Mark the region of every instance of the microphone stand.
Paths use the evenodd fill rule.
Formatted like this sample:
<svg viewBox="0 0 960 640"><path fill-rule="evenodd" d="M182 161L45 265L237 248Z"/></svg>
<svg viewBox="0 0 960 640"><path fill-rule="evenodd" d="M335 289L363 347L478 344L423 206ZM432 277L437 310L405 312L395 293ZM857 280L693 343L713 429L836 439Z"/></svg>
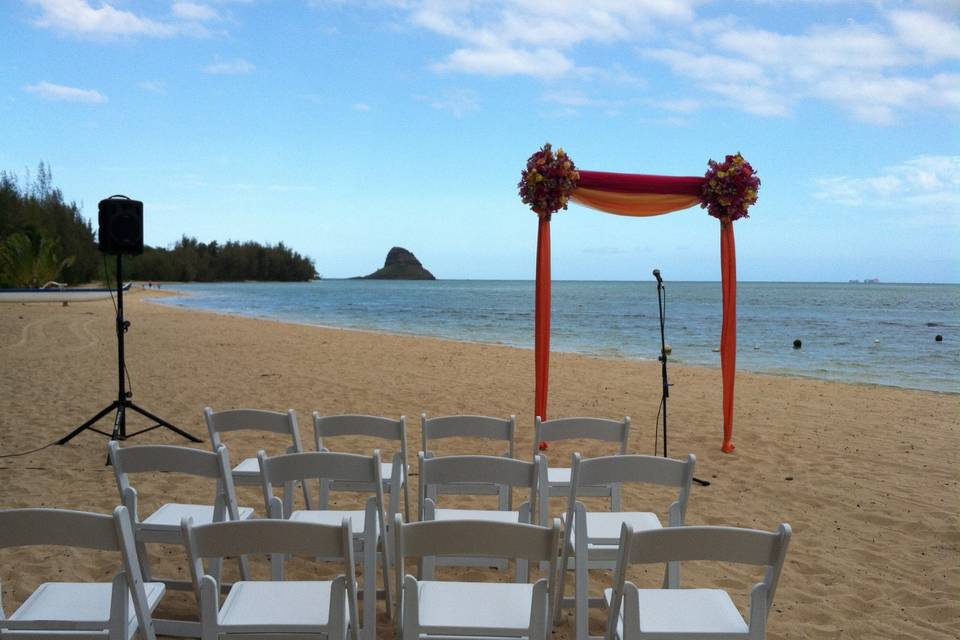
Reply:
<svg viewBox="0 0 960 640"><path fill-rule="evenodd" d="M661 363L662 391L660 410L662 417L663 439L663 457L668 457L667 420L667 400L669 396L669 387L667 369L667 355L665 339L665 289L659 269L654 269L653 274L657 281L657 287L661 344L661 352L658 359ZM710 482L695 477L691 479L700 486L710 486Z"/></svg>

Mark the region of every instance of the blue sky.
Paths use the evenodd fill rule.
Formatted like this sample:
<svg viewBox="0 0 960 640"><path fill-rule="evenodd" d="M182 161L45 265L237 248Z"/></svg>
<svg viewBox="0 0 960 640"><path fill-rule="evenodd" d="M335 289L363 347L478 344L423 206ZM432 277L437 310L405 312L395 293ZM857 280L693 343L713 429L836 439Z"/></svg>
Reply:
<svg viewBox="0 0 960 640"><path fill-rule="evenodd" d="M280 241L313 258L325 278L371 273L394 244L409 248L440 278L533 278L536 219L515 194L525 159L545 141L564 147L582 169L673 175L703 175L708 159L739 151L754 165L763 182L758 203L736 227L739 280L827 281L867 278L906 282L960 282L960 11L956 2L696 0L468 0L246 1L10 0L0 4L0 167L22 177L42 160L52 167L54 183L92 219L99 199L120 192L145 202L145 242L167 247L185 233L198 239ZM719 225L699 207L651 219L620 218L573 205L553 218L553 274L556 279L647 279L655 266L672 280L719 280Z"/></svg>

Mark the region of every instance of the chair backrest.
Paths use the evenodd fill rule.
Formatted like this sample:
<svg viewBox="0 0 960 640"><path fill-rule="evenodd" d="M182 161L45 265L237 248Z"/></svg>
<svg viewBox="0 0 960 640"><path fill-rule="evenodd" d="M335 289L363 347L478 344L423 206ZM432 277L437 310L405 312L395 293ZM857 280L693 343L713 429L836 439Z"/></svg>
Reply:
<svg viewBox="0 0 960 640"><path fill-rule="evenodd" d="M354 414L326 416L321 416L319 412L313 412L314 433L317 451L323 451L328 450L323 441L324 437L351 436L363 436L398 442L405 459L407 450L405 416L401 416L398 420L385 417Z"/></svg>
<svg viewBox="0 0 960 640"><path fill-rule="evenodd" d="M108 445L108 454L122 502L127 507L134 522L140 521L137 506L138 492L131 486L129 474L160 472L180 473L217 480L215 504L224 509L231 519L239 519L228 451L221 443L214 452L172 445L136 445L122 448L116 440L111 440Z"/></svg>
<svg viewBox="0 0 960 640"><path fill-rule="evenodd" d="M40 545L51 545L121 552L123 572L114 579L109 626L113 629L126 631L128 619L127 608L131 599L142 632L148 640L155 640L155 631L146 595L129 516L124 506L117 506L111 515L59 509L35 508L0 510L0 548ZM19 631L53 630L58 628L52 623L40 621L9 621L0 607L0 630Z"/></svg>
<svg viewBox="0 0 960 640"><path fill-rule="evenodd" d="M229 556L268 555L272 564L282 563L286 555L297 555L318 558L341 557L343 562L343 577L348 595L349 615L355 629L358 618L355 567L352 532L349 520L345 518L340 526L315 523L264 519L216 523L196 526L186 518L181 524L181 530L189 561L194 587L199 594L204 588L204 583L216 582L214 577L206 575L203 568L203 560L224 558ZM212 590L213 601L219 590ZM331 601L331 610L336 608ZM215 607L212 618L216 618ZM275 567L274 576L278 575Z"/></svg>
<svg viewBox="0 0 960 640"><path fill-rule="evenodd" d="M379 510L383 508L383 491L379 450L375 450L371 456L355 454L324 451L286 454L268 458L263 450L258 453L258 460L260 465L264 499L267 510L274 518L279 500L273 493L273 485L282 485L288 483L315 479L332 483L337 482L362 483L369 486L375 494Z"/></svg>
<svg viewBox="0 0 960 640"><path fill-rule="evenodd" d="M527 524L469 520L425 521L404 524L398 513L394 522L394 534L397 545L398 577L402 580L404 558L412 558L454 556L495 557L515 557L534 562L548 561L556 564L560 538L560 519L553 519L550 525L545 527Z"/></svg>
<svg viewBox="0 0 960 640"><path fill-rule="evenodd" d="M457 415L428 418L424 412L421 416L421 428L422 446L421 450L430 455L434 453L430 448L430 440L435 440L453 437L462 437L506 441L507 449L503 455L510 458L515 458L515 416L504 419L494 417L470 415Z"/></svg>
<svg viewBox="0 0 960 640"><path fill-rule="evenodd" d="M420 513L422 520L427 499L432 498L431 494L433 489L441 485L493 483L510 487L525 487L529 492L528 502L531 515L538 514L538 507L546 507L546 493L547 482L545 461L539 454L530 462L495 456L485 456L479 455L428 457L421 451L418 456L419 463L418 496L421 508Z"/></svg>
<svg viewBox="0 0 960 640"><path fill-rule="evenodd" d="M693 454L689 454L685 460L681 460L647 455L620 455L583 459L579 453L573 453L572 458L571 487L567 511L572 515L578 490L583 487L605 484L640 483L677 487L679 491L678 499L670 506L669 513L671 526L682 524L685 516L696 459Z"/></svg>
<svg viewBox="0 0 960 640"><path fill-rule="evenodd" d="M286 413L259 409L238 409L215 412L209 407L204 407L204 415L211 441L214 451L221 443L220 433L241 430L252 430L282 434L289 434L291 438L291 446L288 451L293 452L303 452L303 447L299 432L295 413L293 409L289 409Z"/></svg>
<svg viewBox="0 0 960 640"><path fill-rule="evenodd" d="M620 421L601 418L589 417L570 417L543 421L539 416L535 416L535 435L533 439L533 453L537 454L541 441L551 442L576 439L587 439L606 442L619 443L618 454L626 455L631 421L629 416Z"/></svg>
<svg viewBox="0 0 960 640"><path fill-rule="evenodd" d="M752 631L755 624L765 624L767 614L774 598L791 535L791 527L783 522L775 532L719 526L685 526L635 532L624 522L621 532L618 560L614 575L614 588L608 623L617 621L625 587L627 566L632 564L671 563L698 560L728 562L766 567L763 580L752 588L750 609L750 626ZM666 588L679 588L679 571L672 573Z"/></svg>

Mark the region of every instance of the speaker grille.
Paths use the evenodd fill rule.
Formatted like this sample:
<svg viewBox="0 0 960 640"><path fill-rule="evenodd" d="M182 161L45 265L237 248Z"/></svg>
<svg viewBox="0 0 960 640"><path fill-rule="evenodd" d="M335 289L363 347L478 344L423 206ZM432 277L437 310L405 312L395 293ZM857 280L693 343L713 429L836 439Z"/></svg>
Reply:
<svg viewBox="0 0 960 640"><path fill-rule="evenodd" d="M143 203L135 200L116 198L111 198L100 201L99 206L99 230L100 250L105 253L112 254L129 254L134 255L143 253Z"/></svg>

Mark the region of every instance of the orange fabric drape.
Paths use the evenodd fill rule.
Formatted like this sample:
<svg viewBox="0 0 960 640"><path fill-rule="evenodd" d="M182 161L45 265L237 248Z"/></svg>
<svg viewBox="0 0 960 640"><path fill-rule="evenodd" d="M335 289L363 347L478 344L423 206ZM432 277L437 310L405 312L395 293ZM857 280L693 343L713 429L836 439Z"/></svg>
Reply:
<svg viewBox="0 0 960 640"><path fill-rule="evenodd" d="M547 396L550 346L551 296L550 217L541 215L539 219L537 249L535 297L535 415L546 421Z"/></svg>
<svg viewBox="0 0 960 640"><path fill-rule="evenodd" d="M571 194L571 200L580 204L609 213L636 217L658 215L690 207L696 205L699 201L699 195L647 193L630 193L598 190L580 187Z"/></svg>
<svg viewBox="0 0 960 640"><path fill-rule="evenodd" d="M699 177L677 177L580 171L580 185L570 196L571 200L585 206L614 214L640 217L658 215L691 207L699 203L704 179ZM732 438L734 388L736 365L736 263L732 220L721 220L721 239L722 321L720 346L722 385L723 441L722 450L729 453L734 449ZM550 216L539 216L535 303L535 414L546 421L550 342Z"/></svg>
<svg viewBox="0 0 960 640"><path fill-rule="evenodd" d="M721 270L722 292L722 321L720 350L722 381L723 438L722 451L728 453L734 450L732 440L735 374L736 366L736 264L733 225L732 220L724 219L721 223Z"/></svg>

